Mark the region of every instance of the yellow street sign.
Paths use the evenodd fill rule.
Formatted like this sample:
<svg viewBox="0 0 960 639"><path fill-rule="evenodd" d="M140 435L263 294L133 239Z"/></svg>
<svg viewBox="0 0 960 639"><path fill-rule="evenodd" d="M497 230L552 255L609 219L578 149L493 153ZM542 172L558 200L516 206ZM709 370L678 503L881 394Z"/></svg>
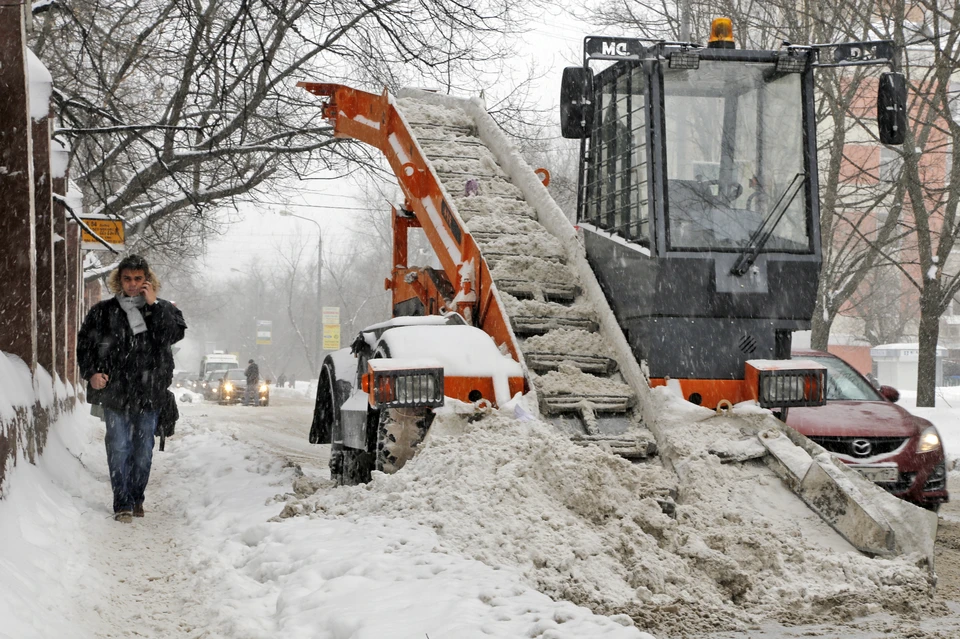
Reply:
<svg viewBox="0 0 960 639"><path fill-rule="evenodd" d="M328 325L323 325L323 350L336 350L340 349L340 324Z"/></svg>
<svg viewBox="0 0 960 639"><path fill-rule="evenodd" d="M123 221L103 216L85 217L81 218L90 230L109 244L116 250L124 251L124 243L125 237ZM88 250L109 250L81 225L81 248Z"/></svg>

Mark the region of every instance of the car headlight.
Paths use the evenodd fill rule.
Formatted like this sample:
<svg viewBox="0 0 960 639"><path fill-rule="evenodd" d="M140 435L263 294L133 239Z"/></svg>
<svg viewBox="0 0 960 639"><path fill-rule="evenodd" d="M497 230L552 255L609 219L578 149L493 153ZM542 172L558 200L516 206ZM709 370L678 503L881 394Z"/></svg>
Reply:
<svg viewBox="0 0 960 639"><path fill-rule="evenodd" d="M228 392L233 390L233 385L228 382L224 384L223 389L224 391Z"/></svg>
<svg viewBox="0 0 960 639"><path fill-rule="evenodd" d="M940 438L937 430L934 426L930 426L922 431L917 448L917 453L930 452L939 449L941 446Z"/></svg>
<svg viewBox="0 0 960 639"><path fill-rule="evenodd" d="M268 390L268 384L264 383L260 385L259 390L260 393L266 393Z"/></svg>

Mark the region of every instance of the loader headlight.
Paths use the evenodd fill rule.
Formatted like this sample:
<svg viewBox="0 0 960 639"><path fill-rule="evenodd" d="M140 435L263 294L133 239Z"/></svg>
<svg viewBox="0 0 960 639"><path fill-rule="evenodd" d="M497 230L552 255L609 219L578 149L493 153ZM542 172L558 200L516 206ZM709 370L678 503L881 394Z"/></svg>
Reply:
<svg viewBox="0 0 960 639"><path fill-rule="evenodd" d="M438 369L408 369L375 371L373 379L373 393L375 404L392 407L402 407L425 406L435 407L443 404L443 368Z"/></svg>
<svg viewBox="0 0 960 639"><path fill-rule="evenodd" d="M941 443L937 428L930 426L922 431L917 448L917 453L930 452L936 450L941 447Z"/></svg>
<svg viewBox="0 0 960 639"><path fill-rule="evenodd" d="M436 382L434 376L427 374L421 375L408 375L397 377L395 387L396 397L397 401L404 403L420 403L427 402L433 399L435 395Z"/></svg>
<svg viewBox="0 0 960 639"><path fill-rule="evenodd" d="M745 381L747 389L755 389L757 401L762 408L783 408L809 406L822 406L825 402L826 370L822 365L801 360L747 360L745 368Z"/></svg>

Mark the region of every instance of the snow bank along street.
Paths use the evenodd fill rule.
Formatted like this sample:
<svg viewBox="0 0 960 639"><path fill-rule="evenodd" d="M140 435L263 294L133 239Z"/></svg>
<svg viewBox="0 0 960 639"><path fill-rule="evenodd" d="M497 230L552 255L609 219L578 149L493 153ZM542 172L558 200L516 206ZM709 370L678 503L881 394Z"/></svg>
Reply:
<svg viewBox="0 0 960 639"><path fill-rule="evenodd" d="M398 637L643 637L627 618L610 619L537 592L517 571L502 569L461 556L432 529L398 517L393 508L354 517L279 518L295 487L333 491L328 482L306 479L271 450L259 450L223 432L241 427L220 423L215 406L183 404L178 432L164 453L155 452L154 472L148 492L147 516L131 525L112 521L101 423L81 410L53 426L45 452L35 467L21 460L8 477L7 496L0 504L0 637L15 639L66 637L328 637L332 639ZM306 420L310 410L303 401L297 418Z"/></svg>
<svg viewBox="0 0 960 639"><path fill-rule="evenodd" d="M367 486L333 488L319 465L291 465L286 430L307 429L311 403L303 398L276 396L276 409L225 408L207 404L181 404L182 418L166 452L156 453L145 518L127 526L111 520L101 423L81 410L58 421L36 466L21 461L8 476L7 495L0 505L0 637L418 637L676 637L726 630L749 634L767 623L842 623L863 615L890 613L909 622L950 612L931 596L925 571L907 557L891 560L862 557L800 504L778 481L759 480L760 464L722 464L711 454L692 455L681 482L657 464L635 465L594 447L577 446L545 424L495 412L472 424L448 412L438 417L420 454L397 475L377 474ZM673 489L677 508L671 516L661 506ZM709 426L683 423L685 412L675 413L676 428Z"/></svg>

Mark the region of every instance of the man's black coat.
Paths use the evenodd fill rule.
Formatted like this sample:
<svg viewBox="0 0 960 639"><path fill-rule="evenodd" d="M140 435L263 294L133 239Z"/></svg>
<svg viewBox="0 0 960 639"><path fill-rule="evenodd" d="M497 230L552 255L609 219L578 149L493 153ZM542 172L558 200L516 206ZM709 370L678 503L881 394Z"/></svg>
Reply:
<svg viewBox="0 0 960 639"><path fill-rule="evenodd" d="M259 368L257 364L252 362L248 366L245 370L245 374L246 380L248 386L255 385L259 382Z"/></svg>
<svg viewBox="0 0 960 639"><path fill-rule="evenodd" d="M88 386L88 400L115 411L127 414L159 410L165 399L166 390L172 381L174 364L171 345L184 338L186 326L181 311L165 300L157 299L156 304L144 306L140 311L146 320L147 331L134 335L126 315L116 298L112 297L95 305L88 313L79 332L77 348L78 364L82 378L89 380L94 373L105 373L109 379L107 386L98 392Z"/></svg>

